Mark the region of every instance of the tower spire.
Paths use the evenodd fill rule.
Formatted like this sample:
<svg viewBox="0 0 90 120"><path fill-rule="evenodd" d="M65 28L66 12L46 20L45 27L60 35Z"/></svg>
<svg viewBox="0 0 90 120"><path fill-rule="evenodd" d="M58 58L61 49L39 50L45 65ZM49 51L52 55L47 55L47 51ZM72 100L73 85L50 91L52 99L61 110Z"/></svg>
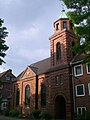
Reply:
<svg viewBox="0 0 90 120"><path fill-rule="evenodd" d="M66 9L64 9L64 4L61 4L62 8L62 11Z"/></svg>
<svg viewBox="0 0 90 120"><path fill-rule="evenodd" d="M64 18L68 18L65 11L64 6L65 5L61 4L62 6L62 10L60 14L60 17L59 18L63 19Z"/></svg>

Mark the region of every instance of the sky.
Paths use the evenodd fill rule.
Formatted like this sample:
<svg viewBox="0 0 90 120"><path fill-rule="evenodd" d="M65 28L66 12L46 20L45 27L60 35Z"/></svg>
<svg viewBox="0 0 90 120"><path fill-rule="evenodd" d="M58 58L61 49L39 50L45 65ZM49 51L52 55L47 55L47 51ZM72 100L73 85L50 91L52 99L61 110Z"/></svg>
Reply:
<svg viewBox="0 0 90 120"><path fill-rule="evenodd" d="M49 37L53 35L54 31L53 25L54 21L55 21L59 18L60 14L60 13L63 8L62 2L61 2L58 0L0 0L0 18L5 20L3 26L7 27L7 31L9 32L8 37L4 40L6 40L6 44L10 47L9 48L6 52L6 56L4 59L6 62L6 64L1 65L0 68L0 72L10 69L12 69L13 74L17 76L28 66L31 64L39 61L49 57L50 55L50 44Z"/></svg>

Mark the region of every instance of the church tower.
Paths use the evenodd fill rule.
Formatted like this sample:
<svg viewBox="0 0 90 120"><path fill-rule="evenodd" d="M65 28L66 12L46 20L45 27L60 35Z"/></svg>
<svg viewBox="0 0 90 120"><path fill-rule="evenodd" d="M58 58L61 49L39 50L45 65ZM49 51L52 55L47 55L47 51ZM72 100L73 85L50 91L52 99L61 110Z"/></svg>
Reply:
<svg viewBox="0 0 90 120"><path fill-rule="evenodd" d="M72 52L72 48L74 45L76 41L76 39L75 35L73 31L72 24L71 20L66 15L64 10L62 10L60 15L59 19L54 22L54 34L49 38L50 42L51 61L51 68L47 71L46 75L47 89L47 108L56 120L57 119L64 119L71 120L73 116L73 92L72 94L73 89L72 87L71 70L70 63L74 56L74 53Z"/></svg>
<svg viewBox="0 0 90 120"><path fill-rule="evenodd" d="M66 64L71 61L74 56L74 54L71 49L72 49L73 45L74 47L75 41L76 39L72 29L72 26L73 28L71 20L69 20L69 19L65 13L65 10L62 10L61 14L59 18L59 19L54 22L54 34L49 38L50 42L50 46L51 58L51 66L57 66L61 64Z"/></svg>

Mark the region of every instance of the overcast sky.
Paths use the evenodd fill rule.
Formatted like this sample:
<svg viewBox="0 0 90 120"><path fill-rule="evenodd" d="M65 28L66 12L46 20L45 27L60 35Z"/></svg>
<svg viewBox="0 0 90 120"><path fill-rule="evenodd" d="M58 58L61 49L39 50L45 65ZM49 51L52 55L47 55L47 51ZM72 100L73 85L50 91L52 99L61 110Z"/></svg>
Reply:
<svg viewBox="0 0 90 120"><path fill-rule="evenodd" d="M0 18L4 19L4 22L3 26L7 27L7 30L9 33L8 37L6 39L6 43L9 47L8 51L5 53L7 54L4 60L6 61L6 64L4 64L1 66L0 67L0 71L4 70L4 71L8 69L12 69L13 73L17 76L19 74L29 65L36 62L46 58L50 56L50 47L49 42L50 42L48 38L52 35L54 31L53 26L53 22L59 18L61 10L62 10L62 3L58 0L0 0Z"/></svg>

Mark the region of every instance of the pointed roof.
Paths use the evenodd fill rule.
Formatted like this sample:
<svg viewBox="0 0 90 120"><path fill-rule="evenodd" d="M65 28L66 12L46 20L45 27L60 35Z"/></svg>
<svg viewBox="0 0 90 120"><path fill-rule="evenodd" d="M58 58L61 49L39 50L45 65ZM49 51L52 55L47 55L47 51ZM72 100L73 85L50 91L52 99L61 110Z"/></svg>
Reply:
<svg viewBox="0 0 90 120"><path fill-rule="evenodd" d="M58 18L63 19L65 18L68 19L68 15L67 17L66 13L64 9L61 11L60 17Z"/></svg>
<svg viewBox="0 0 90 120"><path fill-rule="evenodd" d="M6 75L7 77L10 72L10 76L9 77L15 78L13 79L9 79L11 80L15 80L16 78L17 77L13 74L11 69L9 69L1 73L0 74L0 80L7 81L7 79L5 77ZM9 80L8 79L8 81L9 81Z"/></svg>
<svg viewBox="0 0 90 120"><path fill-rule="evenodd" d="M38 75L43 74L49 69L50 69L50 58L51 57L47 58L32 64L27 67L31 67L30 68L34 73ZM20 79L22 75L25 71L24 71L18 75L16 80Z"/></svg>
<svg viewBox="0 0 90 120"><path fill-rule="evenodd" d="M12 71L13 70L9 69L1 73L0 74L0 78L4 76L6 73L10 71L11 73Z"/></svg>
<svg viewBox="0 0 90 120"><path fill-rule="evenodd" d="M39 75L40 74L45 73L50 67L50 58L47 58L45 59L32 64L29 66L35 73Z"/></svg>
<svg viewBox="0 0 90 120"><path fill-rule="evenodd" d="M5 74L6 74L7 71L3 71L5 72L0 73L0 78Z"/></svg>

